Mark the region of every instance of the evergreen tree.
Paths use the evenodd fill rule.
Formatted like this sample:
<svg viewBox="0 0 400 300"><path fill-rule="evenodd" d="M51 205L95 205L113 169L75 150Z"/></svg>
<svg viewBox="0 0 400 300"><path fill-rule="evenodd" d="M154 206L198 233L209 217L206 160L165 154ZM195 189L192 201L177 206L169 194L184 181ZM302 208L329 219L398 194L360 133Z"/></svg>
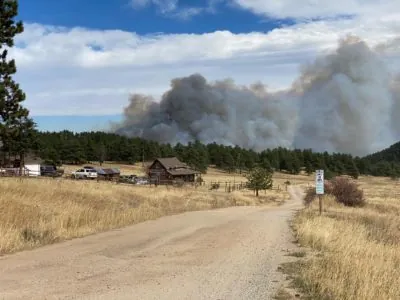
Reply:
<svg viewBox="0 0 400 300"><path fill-rule="evenodd" d="M22 33L24 29L21 21L16 22L14 19L18 13L18 4L16 0L0 0L0 16L1 20L0 33L0 49L1 53L0 64L0 139L3 143L4 150L12 151L20 156L20 167L22 168L25 153L32 143L33 132L35 124L29 117L29 111L20 104L25 100L26 96L12 77L17 71L14 59L8 60L7 58L8 52L7 48L12 48L14 45L14 39L16 35Z"/></svg>
<svg viewBox="0 0 400 300"><path fill-rule="evenodd" d="M310 161L307 161L305 164L305 170L307 175L311 175L314 171L313 167Z"/></svg>
<svg viewBox="0 0 400 300"><path fill-rule="evenodd" d="M260 163L260 167L270 172L272 172L272 168L269 160L265 157L264 157Z"/></svg>
<svg viewBox="0 0 400 300"><path fill-rule="evenodd" d="M295 175L299 174L301 170L301 163L297 156L295 155L297 154L293 154L292 159L292 169L291 167L290 173L294 174Z"/></svg>
<svg viewBox="0 0 400 300"><path fill-rule="evenodd" d="M347 169L347 174L353 178L358 180L359 174L360 176L359 171L354 161L355 160L352 160Z"/></svg>
<svg viewBox="0 0 400 300"><path fill-rule="evenodd" d="M329 169L326 169L324 172L324 179L326 180L330 180L336 176L335 172L333 172Z"/></svg>
<svg viewBox="0 0 400 300"><path fill-rule="evenodd" d="M341 160L337 159L338 160L335 160L333 168L333 171L339 175L343 175L346 171L346 169L343 162Z"/></svg>
<svg viewBox="0 0 400 300"><path fill-rule="evenodd" d="M259 190L264 190L273 188L272 187L273 182L272 179L272 172L269 171L263 168L257 167L258 168L254 168L251 172L246 175L247 180L248 180L247 184L248 188L253 189L251 190L255 191L257 198L259 195Z"/></svg>
<svg viewBox="0 0 400 300"><path fill-rule="evenodd" d="M104 143L100 143L98 147L96 152L97 156L100 166L102 166L102 165L106 159L106 154L107 156L106 149L106 145L105 147Z"/></svg>
<svg viewBox="0 0 400 300"><path fill-rule="evenodd" d="M233 157L229 150L223 153L223 168L227 170L229 172L234 172L235 170L235 162Z"/></svg>

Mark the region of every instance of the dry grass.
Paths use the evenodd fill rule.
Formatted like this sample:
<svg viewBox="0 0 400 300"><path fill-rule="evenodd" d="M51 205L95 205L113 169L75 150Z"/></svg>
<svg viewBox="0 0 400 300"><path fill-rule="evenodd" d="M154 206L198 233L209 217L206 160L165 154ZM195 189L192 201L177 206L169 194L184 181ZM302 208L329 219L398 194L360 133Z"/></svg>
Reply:
<svg viewBox="0 0 400 300"><path fill-rule="evenodd" d="M61 179L41 179L27 178L23 180L12 178L3 178L0 182L0 254L10 253L24 249L28 249L60 241L133 224L144 221L158 218L162 216L180 213L187 211L213 209L231 206L268 204L275 205L282 203L288 196L284 191L273 190L261 193L257 199L251 191L237 191L225 194L224 189L217 191L210 191L204 187L195 188L191 187L177 188L161 186L157 187L124 185L107 182L85 181L76 181Z"/></svg>
<svg viewBox="0 0 400 300"><path fill-rule="evenodd" d="M400 299L400 197L400 187L398 183L386 178L363 177L359 180L360 186L364 191L368 204L363 208L349 208L339 205L331 198L324 198L325 211L322 216L318 216L316 202L309 208L299 213L294 223L295 230L300 243L319 251L318 255L306 263L298 274L297 283L314 299L361 299L365 300L374 299Z"/></svg>

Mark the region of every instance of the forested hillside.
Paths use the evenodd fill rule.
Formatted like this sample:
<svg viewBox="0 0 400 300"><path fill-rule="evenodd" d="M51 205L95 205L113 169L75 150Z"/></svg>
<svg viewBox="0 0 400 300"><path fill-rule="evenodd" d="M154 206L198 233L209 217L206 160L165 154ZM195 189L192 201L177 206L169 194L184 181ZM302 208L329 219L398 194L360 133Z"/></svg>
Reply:
<svg viewBox="0 0 400 300"><path fill-rule="evenodd" d="M290 150L282 148L268 149L259 153L241 148L212 144L205 145L198 142L190 143L186 146L179 144L172 146L168 144L162 144L137 138L129 138L119 135L101 132L88 132L76 134L68 131L53 133L39 131L34 149L43 159L57 164L66 163L73 163L78 164L88 161L114 161L128 163L134 163L143 160L147 161L159 157L176 156L198 170L205 172L210 164L215 165L219 168L229 171L251 169L257 165L281 171L286 171L296 175L303 167L306 172L312 173L316 168L322 168L326 170L326 176L330 177L336 174L346 174L356 177L360 174L365 174L398 177L400 173L400 165L396 156L374 154L365 158L353 157L347 154L314 153L310 150ZM390 148L381 153L391 152Z"/></svg>

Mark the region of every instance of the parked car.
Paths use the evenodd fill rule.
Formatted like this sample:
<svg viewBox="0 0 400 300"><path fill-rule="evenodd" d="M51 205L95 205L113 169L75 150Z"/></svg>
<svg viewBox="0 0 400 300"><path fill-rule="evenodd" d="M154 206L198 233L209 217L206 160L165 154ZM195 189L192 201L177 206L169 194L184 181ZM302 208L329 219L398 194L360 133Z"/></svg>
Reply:
<svg viewBox="0 0 400 300"><path fill-rule="evenodd" d="M72 177L76 179L97 179L98 175L97 171L93 169L83 168L72 173Z"/></svg>
<svg viewBox="0 0 400 300"><path fill-rule="evenodd" d="M143 177L137 177L135 180L136 184L139 185L145 185L149 184L149 180L147 178Z"/></svg>
<svg viewBox="0 0 400 300"><path fill-rule="evenodd" d="M41 176L50 177L57 177L62 176L62 173L57 170L55 166L51 165L41 165L40 168L40 174Z"/></svg>
<svg viewBox="0 0 400 300"><path fill-rule="evenodd" d="M128 178L129 181L133 183L135 183L135 182L138 177L137 175L129 175Z"/></svg>

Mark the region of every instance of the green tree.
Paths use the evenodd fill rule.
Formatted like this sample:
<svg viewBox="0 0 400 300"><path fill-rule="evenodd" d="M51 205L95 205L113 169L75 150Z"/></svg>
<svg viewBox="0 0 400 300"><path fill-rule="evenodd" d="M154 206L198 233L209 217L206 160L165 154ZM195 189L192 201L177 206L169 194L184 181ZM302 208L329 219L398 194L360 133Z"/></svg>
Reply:
<svg viewBox="0 0 400 300"><path fill-rule="evenodd" d="M260 167L256 167L258 168L255 168L246 175L246 179L248 180L247 184L248 188L253 189L251 190L255 191L257 198L259 195L259 190L262 190L271 189L273 184L272 177L272 172Z"/></svg>
<svg viewBox="0 0 400 300"><path fill-rule="evenodd" d="M106 151L106 147L103 142L101 143L100 143L97 149L97 155L100 166L102 166L102 165L106 159L107 152Z"/></svg>
<svg viewBox="0 0 400 300"><path fill-rule="evenodd" d="M223 168L229 172L230 173L235 172L235 162L234 158L231 153L227 148L226 150L223 154Z"/></svg>
<svg viewBox="0 0 400 300"><path fill-rule="evenodd" d="M335 172L331 171L330 169L326 169L324 172L324 178L325 180L329 180L333 179L336 175Z"/></svg>
<svg viewBox="0 0 400 300"><path fill-rule="evenodd" d="M32 137L35 124L29 117L29 111L20 104L26 99L26 96L17 83L13 80L12 76L17 72L16 64L14 59L7 60L8 49L14 47L14 37L24 31L23 23L20 21L16 22L14 19L18 13L18 2L15 0L0 0L0 16L1 20L0 33L0 49L1 53L0 57L0 138L3 143L3 147L14 152L14 154L19 154L21 167L23 163L26 150L29 148Z"/></svg>
<svg viewBox="0 0 400 300"><path fill-rule="evenodd" d="M269 158L264 157L260 163L260 167L270 172L272 172L272 168L269 160L267 159Z"/></svg>
<svg viewBox="0 0 400 300"><path fill-rule="evenodd" d="M314 170L312 165L311 162L307 161L305 163L305 171L307 175L311 175L312 174Z"/></svg>
<svg viewBox="0 0 400 300"><path fill-rule="evenodd" d="M301 162L295 154L292 157L292 167L290 171L290 173L294 174L295 175L299 174L301 171Z"/></svg>
<svg viewBox="0 0 400 300"><path fill-rule="evenodd" d="M355 179L359 179L358 178L360 174L358 169L354 161L355 160L351 160L351 161L348 166L347 169L347 174L353 178Z"/></svg>

